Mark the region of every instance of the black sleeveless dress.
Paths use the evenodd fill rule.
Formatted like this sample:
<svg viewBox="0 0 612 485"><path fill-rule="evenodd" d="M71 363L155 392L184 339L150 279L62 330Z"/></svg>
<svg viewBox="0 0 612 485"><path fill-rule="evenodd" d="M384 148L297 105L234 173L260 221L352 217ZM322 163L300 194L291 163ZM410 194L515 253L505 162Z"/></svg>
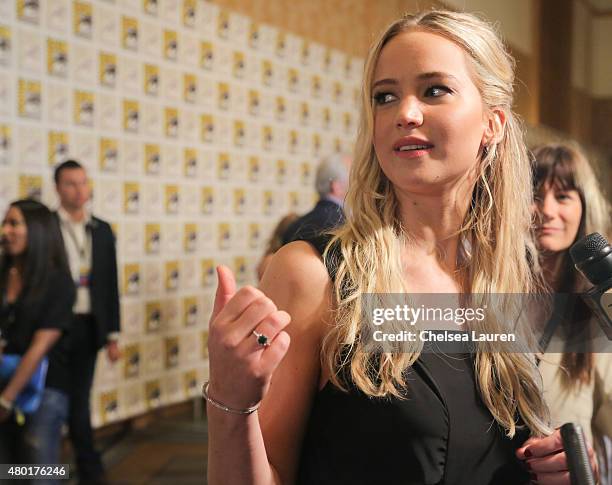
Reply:
<svg viewBox="0 0 612 485"><path fill-rule="evenodd" d="M507 439L480 398L475 380L473 358L470 354L445 354L423 353L410 369L406 370L407 386L406 399L388 398L370 398L349 383L349 392L344 392L329 383L316 395L307 427L301 453L297 483L303 485L414 485L418 484L521 485L529 482L529 476L515 457L515 450L529 437L526 430L519 431L514 439ZM327 238L309 240L321 253L324 248ZM328 268L333 279L333 269Z"/></svg>

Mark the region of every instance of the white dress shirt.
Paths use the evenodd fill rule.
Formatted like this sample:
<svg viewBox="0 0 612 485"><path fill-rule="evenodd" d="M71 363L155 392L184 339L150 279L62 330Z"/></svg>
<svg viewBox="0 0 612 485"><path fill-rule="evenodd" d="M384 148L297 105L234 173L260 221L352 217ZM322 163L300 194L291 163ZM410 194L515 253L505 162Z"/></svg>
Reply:
<svg viewBox="0 0 612 485"><path fill-rule="evenodd" d="M71 219L70 216L62 206L57 210L60 221L60 226L62 233L70 270L77 289L76 299L73 308L73 313L78 314L91 314L91 305L89 287L82 284L84 278L89 279L89 274L91 270L92 260L92 248L91 233L88 227L91 220L91 215L86 212L83 220L77 222Z"/></svg>

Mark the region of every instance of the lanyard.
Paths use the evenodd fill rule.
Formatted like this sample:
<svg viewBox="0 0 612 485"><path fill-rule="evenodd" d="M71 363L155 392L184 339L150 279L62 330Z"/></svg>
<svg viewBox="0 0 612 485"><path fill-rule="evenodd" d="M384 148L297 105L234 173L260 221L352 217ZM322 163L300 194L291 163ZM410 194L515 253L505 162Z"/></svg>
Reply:
<svg viewBox="0 0 612 485"><path fill-rule="evenodd" d="M69 235L71 240L79 255L81 266L85 265L89 266L90 262L89 260L90 238L90 231L87 224L85 227L85 238L82 245L79 244L78 239L71 223L64 220L64 226Z"/></svg>

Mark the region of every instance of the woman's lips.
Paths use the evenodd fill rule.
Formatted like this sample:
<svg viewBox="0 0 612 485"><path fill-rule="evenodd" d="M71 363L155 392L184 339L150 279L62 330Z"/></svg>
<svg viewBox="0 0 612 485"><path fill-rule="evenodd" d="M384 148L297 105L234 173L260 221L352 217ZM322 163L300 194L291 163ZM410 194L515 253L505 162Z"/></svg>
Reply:
<svg viewBox="0 0 612 485"><path fill-rule="evenodd" d="M414 159L422 157L429 153L435 147L427 139L419 136L412 135L408 136L404 136L398 139L392 146L395 156L401 159Z"/></svg>
<svg viewBox="0 0 612 485"><path fill-rule="evenodd" d="M562 231L564 229L559 228L549 227L541 227L537 230L541 233L554 233Z"/></svg>
<svg viewBox="0 0 612 485"><path fill-rule="evenodd" d="M421 157L431 152L433 146L425 148L421 148L409 150L394 150L394 154L399 158L404 159L412 159Z"/></svg>

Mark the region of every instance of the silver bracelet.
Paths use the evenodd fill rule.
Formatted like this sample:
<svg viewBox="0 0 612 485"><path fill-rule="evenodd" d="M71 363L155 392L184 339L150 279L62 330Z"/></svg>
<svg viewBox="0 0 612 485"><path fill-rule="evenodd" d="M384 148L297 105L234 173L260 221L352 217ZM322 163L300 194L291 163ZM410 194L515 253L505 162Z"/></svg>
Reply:
<svg viewBox="0 0 612 485"><path fill-rule="evenodd" d="M226 412L234 414L244 415L248 415L253 413L259 408L261 403L258 403L257 405L244 409L237 409L229 407L213 399L208 393L209 381L207 381L203 386L202 390L202 394L206 401L215 407Z"/></svg>

